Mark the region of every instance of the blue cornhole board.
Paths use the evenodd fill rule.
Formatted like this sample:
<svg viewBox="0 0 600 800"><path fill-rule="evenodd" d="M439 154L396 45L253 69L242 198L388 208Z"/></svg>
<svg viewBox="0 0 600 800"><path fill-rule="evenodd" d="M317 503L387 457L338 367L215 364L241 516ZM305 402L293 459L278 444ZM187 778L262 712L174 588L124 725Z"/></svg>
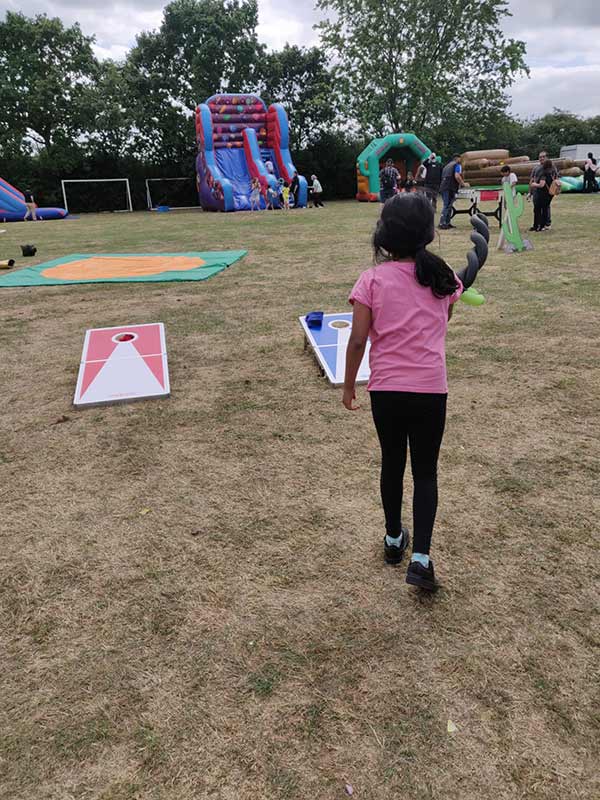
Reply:
<svg viewBox="0 0 600 800"><path fill-rule="evenodd" d="M344 378L347 346L352 326L352 312L325 314L321 328L309 328L304 315L298 318L305 334L305 345L311 348L319 365L331 384L338 387L344 384ZM370 341L368 341L364 356L357 375L357 383L363 384L368 382L370 374L369 361Z"/></svg>

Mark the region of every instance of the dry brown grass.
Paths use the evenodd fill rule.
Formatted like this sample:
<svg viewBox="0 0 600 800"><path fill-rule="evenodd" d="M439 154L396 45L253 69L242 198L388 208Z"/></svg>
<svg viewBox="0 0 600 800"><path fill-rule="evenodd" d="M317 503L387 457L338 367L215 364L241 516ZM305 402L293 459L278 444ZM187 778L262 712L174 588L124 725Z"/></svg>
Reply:
<svg viewBox="0 0 600 800"><path fill-rule="evenodd" d="M94 216L69 222L6 226L0 245L8 256L15 245L33 238L42 261L71 252L175 251L247 247L248 258L205 284L151 284L0 290L0 341L2 353L0 616L0 796L12 800L341 799L347 782L361 799L562 800L597 798L597 568L599 491L598 240L600 205L595 198L562 197L553 209L555 231L536 240L537 250L521 256L492 255L478 284L489 300L481 310L461 306L449 334L450 405L441 469L441 503L433 549L444 590L425 600L382 564L376 439L368 410L349 416L303 350L297 315L313 309L340 310L357 273L370 262L368 238L378 209L353 203L329 204L325 210L283 214ZM169 400L75 412L71 405L85 328L156 320L166 323L173 394ZM459 230L443 236L443 252L456 266L463 264L468 225L462 216ZM459 730L448 735L449 718Z"/></svg>

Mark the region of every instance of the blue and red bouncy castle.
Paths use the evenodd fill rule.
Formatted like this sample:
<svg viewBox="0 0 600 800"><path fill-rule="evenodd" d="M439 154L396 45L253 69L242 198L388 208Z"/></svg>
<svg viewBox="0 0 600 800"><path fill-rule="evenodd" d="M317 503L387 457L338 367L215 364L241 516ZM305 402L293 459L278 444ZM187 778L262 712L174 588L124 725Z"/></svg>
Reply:
<svg viewBox="0 0 600 800"><path fill-rule="evenodd" d="M267 188L271 187L278 193L279 178L290 184L296 171L289 150L289 129L287 115L282 105L277 103L268 108L260 98L254 95L217 94L196 108L195 118L198 153L196 164L200 206L209 210L235 211L248 210L250 205L251 179L258 178L262 189L261 207L265 207ZM299 175L298 207L306 206L308 190L305 178ZM265 165L268 160L273 164L274 172L270 174Z"/></svg>
<svg viewBox="0 0 600 800"><path fill-rule="evenodd" d="M23 220L27 211L24 194L0 177L0 222L24 221ZM66 217L68 213L65 209L55 208L37 208L36 213L37 219L48 220L60 219Z"/></svg>

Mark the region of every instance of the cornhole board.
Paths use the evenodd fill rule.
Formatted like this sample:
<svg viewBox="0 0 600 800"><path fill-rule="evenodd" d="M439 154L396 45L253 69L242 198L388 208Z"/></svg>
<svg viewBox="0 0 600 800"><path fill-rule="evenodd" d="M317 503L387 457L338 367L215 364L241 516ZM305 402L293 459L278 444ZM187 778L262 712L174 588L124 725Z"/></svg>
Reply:
<svg viewBox="0 0 600 800"><path fill-rule="evenodd" d="M343 386L346 361L346 351L352 327L352 312L325 314L321 328L309 328L303 315L299 320L305 335L305 349L310 346L322 371L333 386ZM357 376L357 383L363 384L368 382L370 375L369 361L370 341L368 341L365 351Z"/></svg>
<svg viewBox="0 0 600 800"><path fill-rule="evenodd" d="M91 329L86 332L73 405L78 408L153 398L169 397L170 388L164 326L161 322L148 324Z"/></svg>

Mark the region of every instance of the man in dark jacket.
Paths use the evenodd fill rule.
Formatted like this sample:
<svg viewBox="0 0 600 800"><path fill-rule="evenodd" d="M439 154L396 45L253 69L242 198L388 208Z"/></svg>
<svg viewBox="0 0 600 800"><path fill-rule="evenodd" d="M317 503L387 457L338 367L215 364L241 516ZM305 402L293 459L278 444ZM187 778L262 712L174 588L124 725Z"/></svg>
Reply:
<svg viewBox="0 0 600 800"><path fill-rule="evenodd" d="M385 203L387 199L391 198L397 191L399 182L401 177L399 171L394 167L394 163L392 159L387 159L385 167L381 169L379 174L380 184L380 198L382 203Z"/></svg>
<svg viewBox="0 0 600 800"><path fill-rule="evenodd" d="M432 152L429 157L424 163L425 170L424 185L425 192L431 201L435 212L437 208L437 198L439 193L441 181L442 171L441 167L437 160L436 154Z"/></svg>
<svg viewBox="0 0 600 800"><path fill-rule="evenodd" d="M450 162L443 169L441 178L440 191L443 202L443 208L438 228L445 230L454 227L451 223L453 204L460 186L465 186L465 182L462 175L461 156L456 153Z"/></svg>
<svg viewBox="0 0 600 800"><path fill-rule="evenodd" d="M298 174L296 170L294 172L290 186L290 193L292 194L294 203L294 208L296 209L298 208L299 194L299 187L300 187Z"/></svg>

